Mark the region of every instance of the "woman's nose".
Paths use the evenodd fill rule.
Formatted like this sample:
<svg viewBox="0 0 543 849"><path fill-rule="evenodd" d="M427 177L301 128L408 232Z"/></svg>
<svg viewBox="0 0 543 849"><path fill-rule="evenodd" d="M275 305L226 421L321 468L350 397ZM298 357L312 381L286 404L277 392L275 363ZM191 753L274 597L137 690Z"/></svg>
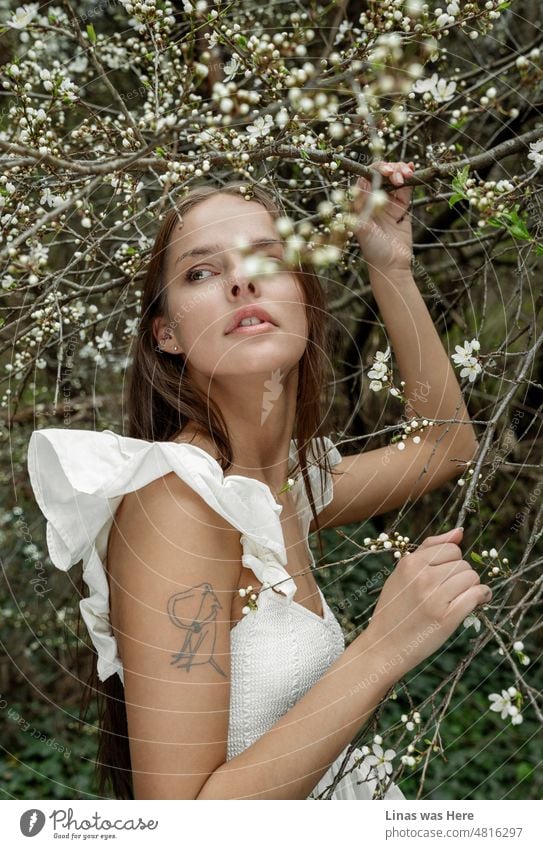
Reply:
<svg viewBox="0 0 543 849"><path fill-rule="evenodd" d="M255 283L251 280L244 267L243 261L240 261L232 270L228 280L230 293L237 296L244 291L255 292Z"/></svg>
<svg viewBox="0 0 543 849"><path fill-rule="evenodd" d="M230 289L232 294L237 295L244 290L254 293L255 291L255 287L253 282L234 281L230 283Z"/></svg>

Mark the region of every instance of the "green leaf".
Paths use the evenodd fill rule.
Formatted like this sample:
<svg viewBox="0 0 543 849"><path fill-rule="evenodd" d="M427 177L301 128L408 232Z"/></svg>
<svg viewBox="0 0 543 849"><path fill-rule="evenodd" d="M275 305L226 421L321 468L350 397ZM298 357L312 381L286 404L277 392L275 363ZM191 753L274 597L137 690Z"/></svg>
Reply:
<svg viewBox="0 0 543 849"><path fill-rule="evenodd" d="M487 224L494 227L498 227L500 228L504 226L504 222L499 219L495 217L491 217L486 220Z"/></svg>
<svg viewBox="0 0 543 849"><path fill-rule="evenodd" d="M455 193L449 200L449 207L451 207L455 205L458 201L466 199L466 198L465 194L461 193Z"/></svg>
<svg viewBox="0 0 543 849"><path fill-rule="evenodd" d="M246 37L242 35L238 35L236 39L237 44L243 48L247 47L247 42L248 44Z"/></svg>
<svg viewBox="0 0 543 849"><path fill-rule="evenodd" d="M509 230L510 234L516 238L522 240L530 240L531 237L524 224L522 222L522 226L518 226L510 227Z"/></svg>
<svg viewBox="0 0 543 849"><path fill-rule="evenodd" d="M510 230L511 234L520 239L529 240L531 239L531 237L524 220L519 215L516 208L510 216L511 227Z"/></svg>
<svg viewBox="0 0 543 849"><path fill-rule="evenodd" d="M87 24L86 29L89 39L89 41L93 44L95 44L97 39L93 24Z"/></svg>
<svg viewBox="0 0 543 849"><path fill-rule="evenodd" d="M488 223L496 227L505 227L510 235L517 239L530 241L532 238L528 230L525 222L518 212L518 205L513 210L503 212L499 215L488 219Z"/></svg>
<svg viewBox="0 0 543 849"><path fill-rule="evenodd" d="M474 562L482 564L484 562L480 555L475 552L471 552L470 555L471 558Z"/></svg>
<svg viewBox="0 0 543 849"><path fill-rule="evenodd" d="M156 147L155 150L156 155L161 157L165 157L166 153L164 149L161 147Z"/></svg>
<svg viewBox="0 0 543 849"><path fill-rule="evenodd" d="M460 200L467 199L467 196L465 190L465 183L468 178L469 172L469 166L467 165L461 170L456 173L452 181L452 188L456 191L449 200L449 207L451 207Z"/></svg>
<svg viewBox="0 0 543 849"><path fill-rule="evenodd" d="M468 178L469 174L469 165L467 165L460 171L458 171L452 181L452 187L458 192L464 192L465 183Z"/></svg>
<svg viewBox="0 0 543 849"><path fill-rule="evenodd" d="M543 244L536 244L536 254L539 255L543 255Z"/></svg>

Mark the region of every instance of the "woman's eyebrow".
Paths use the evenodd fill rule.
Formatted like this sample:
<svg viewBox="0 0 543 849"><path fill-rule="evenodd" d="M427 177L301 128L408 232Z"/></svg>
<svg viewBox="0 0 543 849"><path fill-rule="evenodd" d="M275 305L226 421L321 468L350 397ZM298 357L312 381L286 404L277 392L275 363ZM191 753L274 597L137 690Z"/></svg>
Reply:
<svg viewBox="0 0 543 849"><path fill-rule="evenodd" d="M176 265L188 256L203 256L215 253L223 252L226 249L220 245L217 244L213 245L196 247L183 253L176 259L175 264ZM258 239L248 243L251 247L273 245L275 244L282 245L283 241L276 239Z"/></svg>

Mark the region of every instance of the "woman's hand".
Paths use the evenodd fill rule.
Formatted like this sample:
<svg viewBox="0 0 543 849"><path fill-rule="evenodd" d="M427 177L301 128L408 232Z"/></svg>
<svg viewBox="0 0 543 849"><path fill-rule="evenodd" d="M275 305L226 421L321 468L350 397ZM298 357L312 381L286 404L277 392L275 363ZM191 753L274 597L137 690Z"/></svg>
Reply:
<svg viewBox="0 0 543 849"><path fill-rule="evenodd" d="M492 595L490 588L481 584L479 575L463 558L459 543L463 534L462 529L455 529L444 534L427 537L416 550L400 558L394 570L385 582L369 624L360 636L366 640L370 651L382 659L383 674L397 681L439 648L452 634L463 620L476 606L489 601Z"/></svg>
<svg viewBox="0 0 543 849"><path fill-rule="evenodd" d="M412 187L403 186L404 181L413 175L415 167L413 162L406 163L402 162L390 163L380 161L371 163L370 167L377 169L385 179L398 188L392 192L380 194L372 198L371 182L360 176L354 188L353 209L358 219L353 231L360 244L364 258L372 270L410 269L412 253L412 235L411 220L408 210L411 199ZM384 201L381 207L379 200Z"/></svg>

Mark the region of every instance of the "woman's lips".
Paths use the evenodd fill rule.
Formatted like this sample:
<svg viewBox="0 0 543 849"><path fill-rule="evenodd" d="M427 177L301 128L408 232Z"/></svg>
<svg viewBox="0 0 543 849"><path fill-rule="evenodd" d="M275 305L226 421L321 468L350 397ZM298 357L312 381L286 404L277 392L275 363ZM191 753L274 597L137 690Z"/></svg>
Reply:
<svg viewBox="0 0 543 849"><path fill-rule="evenodd" d="M261 333L266 332L275 328L275 325L267 321L264 321L259 324L255 325L242 326L238 326L231 331L228 335L238 334L239 333L247 335L255 335Z"/></svg>

